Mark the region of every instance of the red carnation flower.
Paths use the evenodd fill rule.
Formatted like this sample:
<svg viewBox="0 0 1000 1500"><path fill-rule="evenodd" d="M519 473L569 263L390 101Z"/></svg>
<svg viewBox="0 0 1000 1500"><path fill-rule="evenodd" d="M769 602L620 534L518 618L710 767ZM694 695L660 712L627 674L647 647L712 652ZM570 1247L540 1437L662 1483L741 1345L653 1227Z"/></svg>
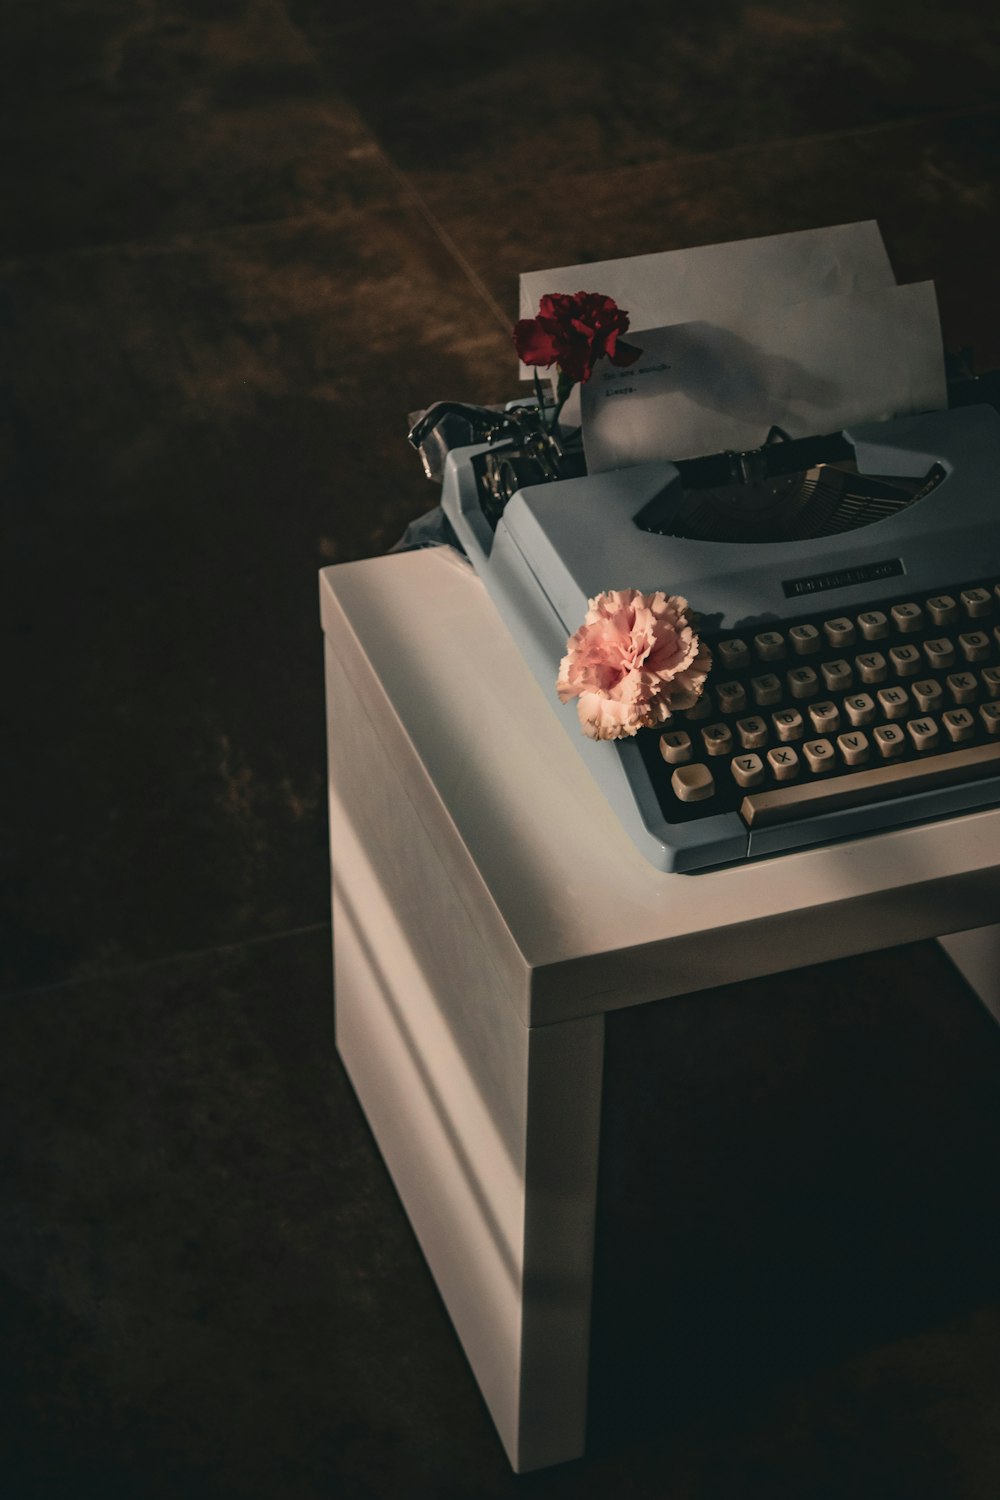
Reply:
<svg viewBox="0 0 1000 1500"><path fill-rule="evenodd" d="M524 364L547 367L556 364L568 383L589 381L597 361L604 356L618 367L630 366L640 357L641 350L619 338L629 327L629 316L612 298L598 293L579 292L575 294L552 294L541 297L537 318L519 320L512 335L518 354Z"/></svg>

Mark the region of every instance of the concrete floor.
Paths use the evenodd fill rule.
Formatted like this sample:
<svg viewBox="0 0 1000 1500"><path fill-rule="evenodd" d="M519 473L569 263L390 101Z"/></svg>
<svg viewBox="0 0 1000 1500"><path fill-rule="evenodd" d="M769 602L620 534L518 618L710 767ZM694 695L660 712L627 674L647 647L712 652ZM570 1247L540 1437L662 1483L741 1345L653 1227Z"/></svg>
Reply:
<svg viewBox="0 0 1000 1500"><path fill-rule="evenodd" d="M405 442L405 413L438 397L495 400L516 392L510 337L518 270L872 217L880 221L899 280L936 279L947 347L974 346L982 369L1000 363L996 274L1000 32L967 0L942 8L893 0L703 4L684 17L648 0L623 6L518 0L348 7L314 0L10 0L0 16L5 211L0 220L0 453L6 523L7 717L0 986L2 1474L3 1499L382 1500L526 1495L711 1500L993 1500L1000 1491L1000 1302L984 1245L996 1244L999 1044L963 984L929 944L823 968L809 982L826 999L798 1041L816 1069L841 995L864 995L867 1118L896 1121L895 1158L907 1178L883 1237L907 1263L898 1298L883 1254L851 1261L859 1287L871 1271L864 1317L813 1319L824 1290L794 1282L799 1333L757 1364L742 1329L763 1325L735 1296L767 1235L726 1261L740 1379L726 1364L725 1322L712 1322L712 1359L700 1356L696 1313L667 1316L695 1371L627 1421L596 1412L591 1454L561 1470L514 1480L348 1085L332 1053L318 566L382 552L434 498ZM626 1162L610 1155L603 1264L614 1265L614 1216L628 1211ZM856 1135L813 1182L808 1209L863 1156ZM770 1225L799 1221L799 1184L768 1187ZM699 1202L698 1151L678 1167L689 1203ZM739 1084L751 1104L760 1094L749 1037ZM766 1002L750 988L717 1001L750 1016ZM892 1062L909 995L915 1017L901 1069ZM845 1056L841 1037L824 1076L832 1089ZM707 1278L692 1289L691 1309L711 1300ZM804 993L794 976L770 1007Z"/></svg>

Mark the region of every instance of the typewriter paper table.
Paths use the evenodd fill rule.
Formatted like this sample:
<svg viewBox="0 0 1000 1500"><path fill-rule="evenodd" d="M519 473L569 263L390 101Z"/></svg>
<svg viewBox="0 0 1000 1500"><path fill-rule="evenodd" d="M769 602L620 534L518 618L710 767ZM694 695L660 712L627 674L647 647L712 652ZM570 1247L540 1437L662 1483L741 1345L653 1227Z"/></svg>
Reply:
<svg viewBox="0 0 1000 1500"><path fill-rule="evenodd" d="M987 929L1000 915L1000 809L699 876L661 874L639 855L568 742L473 571L447 550L430 550L326 568L320 578L326 649L337 1044L515 1469L527 1471L583 1453L605 1015L612 1010L954 931L953 955L974 984L995 976L1000 949Z"/></svg>

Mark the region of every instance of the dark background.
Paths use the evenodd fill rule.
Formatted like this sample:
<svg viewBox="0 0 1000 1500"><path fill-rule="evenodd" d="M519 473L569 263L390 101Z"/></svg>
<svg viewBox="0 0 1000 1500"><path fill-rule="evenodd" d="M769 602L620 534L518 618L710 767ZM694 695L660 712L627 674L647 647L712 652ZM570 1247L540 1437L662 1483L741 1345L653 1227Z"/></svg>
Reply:
<svg viewBox="0 0 1000 1500"><path fill-rule="evenodd" d="M719 1039L734 1005L743 1024L734 1133L766 1109L751 1041L796 1015L803 1055L835 1090L849 1048L820 1045L844 995L866 997L859 1054L883 1060L853 1082L908 1185L885 1225L894 1256L925 1247L891 1316L847 1319L841 1339L806 1324L796 1359L770 1358L740 1381L700 1373L697 1397L625 1425L601 1424L585 1462L518 1481L512 1475L332 1048L318 567L382 552L434 498L404 440L405 413L440 396L492 401L517 393L509 336L519 270L877 217L900 280L936 279L947 347L975 346L981 368L1000 362L996 269L1000 35L969 0L938 7L894 0L626 5L288 0L6 0L0 15L4 210L0 216L4 667L3 931L0 940L0 1144L4 1157L0 1266L3 1497L195 1497L608 1496L767 1500L994 1500L1000 1489L1000 1309L980 1251L994 1234L998 1045L969 992L929 944L704 998ZM855 1131L843 1160L829 1140L810 1189L851 1195L849 1163L865 1156ZM770 1182L769 1213L797 1222L801 1184ZM707 1195L678 1165L691 1215ZM688 1084L709 1059L692 1050ZM706 1278L689 1305L712 1301Z"/></svg>

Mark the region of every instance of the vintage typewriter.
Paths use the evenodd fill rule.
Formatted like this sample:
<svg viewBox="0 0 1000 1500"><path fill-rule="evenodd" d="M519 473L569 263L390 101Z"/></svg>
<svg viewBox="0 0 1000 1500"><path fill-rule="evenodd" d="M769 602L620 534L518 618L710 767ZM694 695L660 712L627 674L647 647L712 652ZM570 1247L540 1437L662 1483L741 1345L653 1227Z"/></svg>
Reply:
<svg viewBox="0 0 1000 1500"><path fill-rule="evenodd" d="M414 445L442 460L442 509L573 742L641 852L663 870L695 871L856 837L1000 803L1000 421L991 377L952 385L952 408L790 442L775 431L762 449L586 475L581 454L567 453L522 411L479 412L447 402L429 410L410 435ZM685 595L714 658L706 690L695 707L625 741L594 742L580 734L574 705L560 706L553 687L568 636L582 623L590 596L617 586Z"/></svg>

